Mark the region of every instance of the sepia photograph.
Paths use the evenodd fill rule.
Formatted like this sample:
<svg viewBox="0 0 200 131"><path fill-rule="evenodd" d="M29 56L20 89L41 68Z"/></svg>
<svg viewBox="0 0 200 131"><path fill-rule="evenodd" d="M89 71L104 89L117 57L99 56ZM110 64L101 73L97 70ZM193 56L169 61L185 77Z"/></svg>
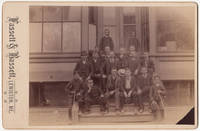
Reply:
<svg viewBox="0 0 200 131"><path fill-rule="evenodd" d="M121 124L125 123L136 124L177 124L188 112L194 108L194 71L195 27L196 9L194 5L190 6L124 6L120 7L110 6L29 6L30 63L29 110L29 121L30 125L42 125L93 124L110 124L114 123Z"/></svg>
<svg viewBox="0 0 200 131"><path fill-rule="evenodd" d="M198 118L197 65L197 10L198 4L194 2L167 2L148 2L141 3L133 2L110 3L100 2L75 3L65 2L61 3L57 2L20 2L6 2L3 8L4 13L3 20L3 36L4 40L3 51L4 72L3 87L3 126L7 128L18 128L22 129L26 128L37 129L159 129L184 128L193 129L197 127Z"/></svg>

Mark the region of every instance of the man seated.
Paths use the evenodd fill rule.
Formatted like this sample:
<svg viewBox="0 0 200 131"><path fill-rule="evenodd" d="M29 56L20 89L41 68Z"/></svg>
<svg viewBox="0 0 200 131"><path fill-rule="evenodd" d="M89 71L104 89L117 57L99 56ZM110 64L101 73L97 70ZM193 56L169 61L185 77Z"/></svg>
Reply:
<svg viewBox="0 0 200 131"><path fill-rule="evenodd" d="M101 68L102 66L102 75L103 73L102 78L102 87L105 87L106 87L107 83L108 76L111 75L112 69L113 68L117 69L116 68L116 62L115 55L113 51L111 51L108 59L108 57L107 57L104 62L103 61ZM106 91L105 88L103 88L104 90L105 91Z"/></svg>
<svg viewBox="0 0 200 131"><path fill-rule="evenodd" d="M124 77L122 74L121 76L118 85L120 89L120 109L123 113L123 107L125 103L128 104L132 103L134 99L136 92L136 80L134 76L131 76L131 72L129 68L126 68Z"/></svg>
<svg viewBox="0 0 200 131"><path fill-rule="evenodd" d="M151 106L152 112L157 112L157 110L159 114L160 112L162 119L164 116L164 109L163 96L165 95L166 91L164 86L158 75L159 74L154 73L153 76L153 86L151 88L150 92L150 96Z"/></svg>
<svg viewBox="0 0 200 131"><path fill-rule="evenodd" d="M131 50L131 47L133 47L135 46L131 46L130 49L129 55L128 58L128 68L130 69L133 76L137 77L139 73L140 66L140 62L139 58L138 58L135 50Z"/></svg>
<svg viewBox="0 0 200 131"><path fill-rule="evenodd" d="M78 73L75 73L72 80L67 84L66 89L65 89L68 94L68 98L71 99L70 104L75 104L75 102L78 102L80 110L82 111L83 107L83 97L82 93L83 93L82 91L83 85L82 81Z"/></svg>
<svg viewBox="0 0 200 131"><path fill-rule="evenodd" d="M119 79L117 72L116 66L115 68L114 66L111 70L111 74L109 75L107 79L106 90L105 96L107 104L106 103L107 107L106 105L106 110L109 111L109 101L110 99L114 99L115 105L117 107L115 107L117 111L119 108L119 102L117 101L119 96L118 97L119 93L118 86L117 86Z"/></svg>
<svg viewBox="0 0 200 131"><path fill-rule="evenodd" d="M102 75L102 71L101 66L102 64L100 60L99 55L97 52L93 52L93 55L91 56L93 56L90 63L91 65L92 73L91 74L91 78L98 87L99 87L103 86L101 85Z"/></svg>
<svg viewBox="0 0 200 131"><path fill-rule="evenodd" d="M100 106L100 111L105 111L106 109L106 102L103 94L101 90L102 89L95 85L94 84L92 79L88 79L90 80L87 80L87 84L84 88L83 91L84 89L83 93L84 99L84 112L89 112L90 110L90 106L92 105L99 104Z"/></svg>
<svg viewBox="0 0 200 131"><path fill-rule="evenodd" d="M149 95L150 90L152 85L152 81L151 77L148 73L148 71L146 67L141 67L141 74L138 76L137 81L137 96L138 100L137 103L139 107L139 112L143 112L144 110L144 102L147 101L145 102L150 102Z"/></svg>

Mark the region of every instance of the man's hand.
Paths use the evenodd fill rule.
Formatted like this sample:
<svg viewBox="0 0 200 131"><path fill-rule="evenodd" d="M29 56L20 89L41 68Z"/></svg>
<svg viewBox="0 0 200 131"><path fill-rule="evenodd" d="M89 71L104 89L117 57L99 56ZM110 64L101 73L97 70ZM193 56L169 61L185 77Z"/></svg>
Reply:
<svg viewBox="0 0 200 131"><path fill-rule="evenodd" d="M103 93L102 95L101 93L100 97L104 97Z"/></svg>
<svg viewBox="0 0 200 131"><path fill-rule="evenodd" d="M107 76L103 74L102 77L102 78L106 78Z"/></svg>
<svg viewBox="0 0 200 131"><path fill-rule="evenodd" d="M137 93L139 96L142 92L142 90L140 89L139 90L138 88Z"/></svg>

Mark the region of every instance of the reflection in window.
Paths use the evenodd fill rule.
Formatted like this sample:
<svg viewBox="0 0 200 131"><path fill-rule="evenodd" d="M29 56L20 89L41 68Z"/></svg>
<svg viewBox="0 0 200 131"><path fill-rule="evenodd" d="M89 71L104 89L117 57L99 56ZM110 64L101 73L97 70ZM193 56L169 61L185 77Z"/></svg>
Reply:
<svg viewBox="0 0 200 131"><path fill-rule="evenodd" d="M80 52L81 46L81 26L80 22L65 22L67 23L63 23L63 51L66 52Z"/></svg>
<svg viewBox="0 0 200 131"><path fill-rule="evenodd" d="M42 44L41 45L42 41L42 24L40 23L31 23L29 24L30 32L30 52L33 53L37 52L41 52L41 48Z"/></svg>
<svg viewBox="0 0 200 131"><path fill-rule="evenodd" d="M30 7L29 12L30 17L29 15L29 17L31 22L37 22L42 21L42 7L36 7L32 6L34 7Z"/></svg>
<svg viewBox="0 0 200 131"><path fill-rule="evenodd" d="M62 17L62 11L61 13L62 9L61 7L44 7L44 21L61 21Z"/></svg>
<svg viewBox="0 0 200 131"><path fill-rule="evenodd" d="M117 8L114 7L104 7L103 10L104 24L105 25L116 25L116 14L114 13L116 13L115 9Z"/></svg>
<svg viewBox="0 0 200 131"><path fill-rule="evenodd" d="M61 23L44 23L43 36L43 51L46 52L61 52Z"/></svg>
<svg viewBox="0 0 200 131"><path fill-rule="evenodd" d="M164 7L162 8L157 8L157 34L157 43L158 51L161 52L180 52L189 51L189 52L194 50L194 8L192 7L169 7ZM169 14L174 14L172 15L167 15Z"/></svg>
<svg viewBox="0 0 200 131"><path fill-rule="evenodd" d="M63 21L81 21L81 7L71 6L73 7L68 6L67 7L63 7Z"/></svg>
<svg viewBox="0 0 200 131"><path fill-rule="evenodd" d="M136 9L132 7L125 7L127 8L123 8L123 20L124 24L136 24Z"/></svg>
<svg viewBox="0 0 200 131"><path fill-rule="evenodd" d="M68 52L72 51L73 52L78 52L80 51L81 43L81 7L71 6L43 6L39 7L35 6L31 6L29 10L30 32L30 52L33 53L44 53L42 52L49 53L55 52L57 53Z"/></svg>

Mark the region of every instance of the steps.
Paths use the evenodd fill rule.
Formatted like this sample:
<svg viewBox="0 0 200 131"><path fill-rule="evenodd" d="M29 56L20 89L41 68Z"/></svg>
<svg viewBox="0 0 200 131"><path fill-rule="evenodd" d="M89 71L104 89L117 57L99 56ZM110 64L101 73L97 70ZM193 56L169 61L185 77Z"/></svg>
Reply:
<svg viewBox="0 0 200 131"><path fill-rule="evenodd" d="M137 110L137 107L131 104L132 105L125 105L123 110L125 111L123 112L117 112L116 113L115 108L112 104L109 109L110 109L108 113L101 113L98 105L95 105L91 107L91 111L87 114L85 114L79 113L79 122L86 123L116 123L133 122L142 122L155 120L154 119L153 115L148 108L148 106L145 106L145 109L143 113L139 113Z"/></svg>

